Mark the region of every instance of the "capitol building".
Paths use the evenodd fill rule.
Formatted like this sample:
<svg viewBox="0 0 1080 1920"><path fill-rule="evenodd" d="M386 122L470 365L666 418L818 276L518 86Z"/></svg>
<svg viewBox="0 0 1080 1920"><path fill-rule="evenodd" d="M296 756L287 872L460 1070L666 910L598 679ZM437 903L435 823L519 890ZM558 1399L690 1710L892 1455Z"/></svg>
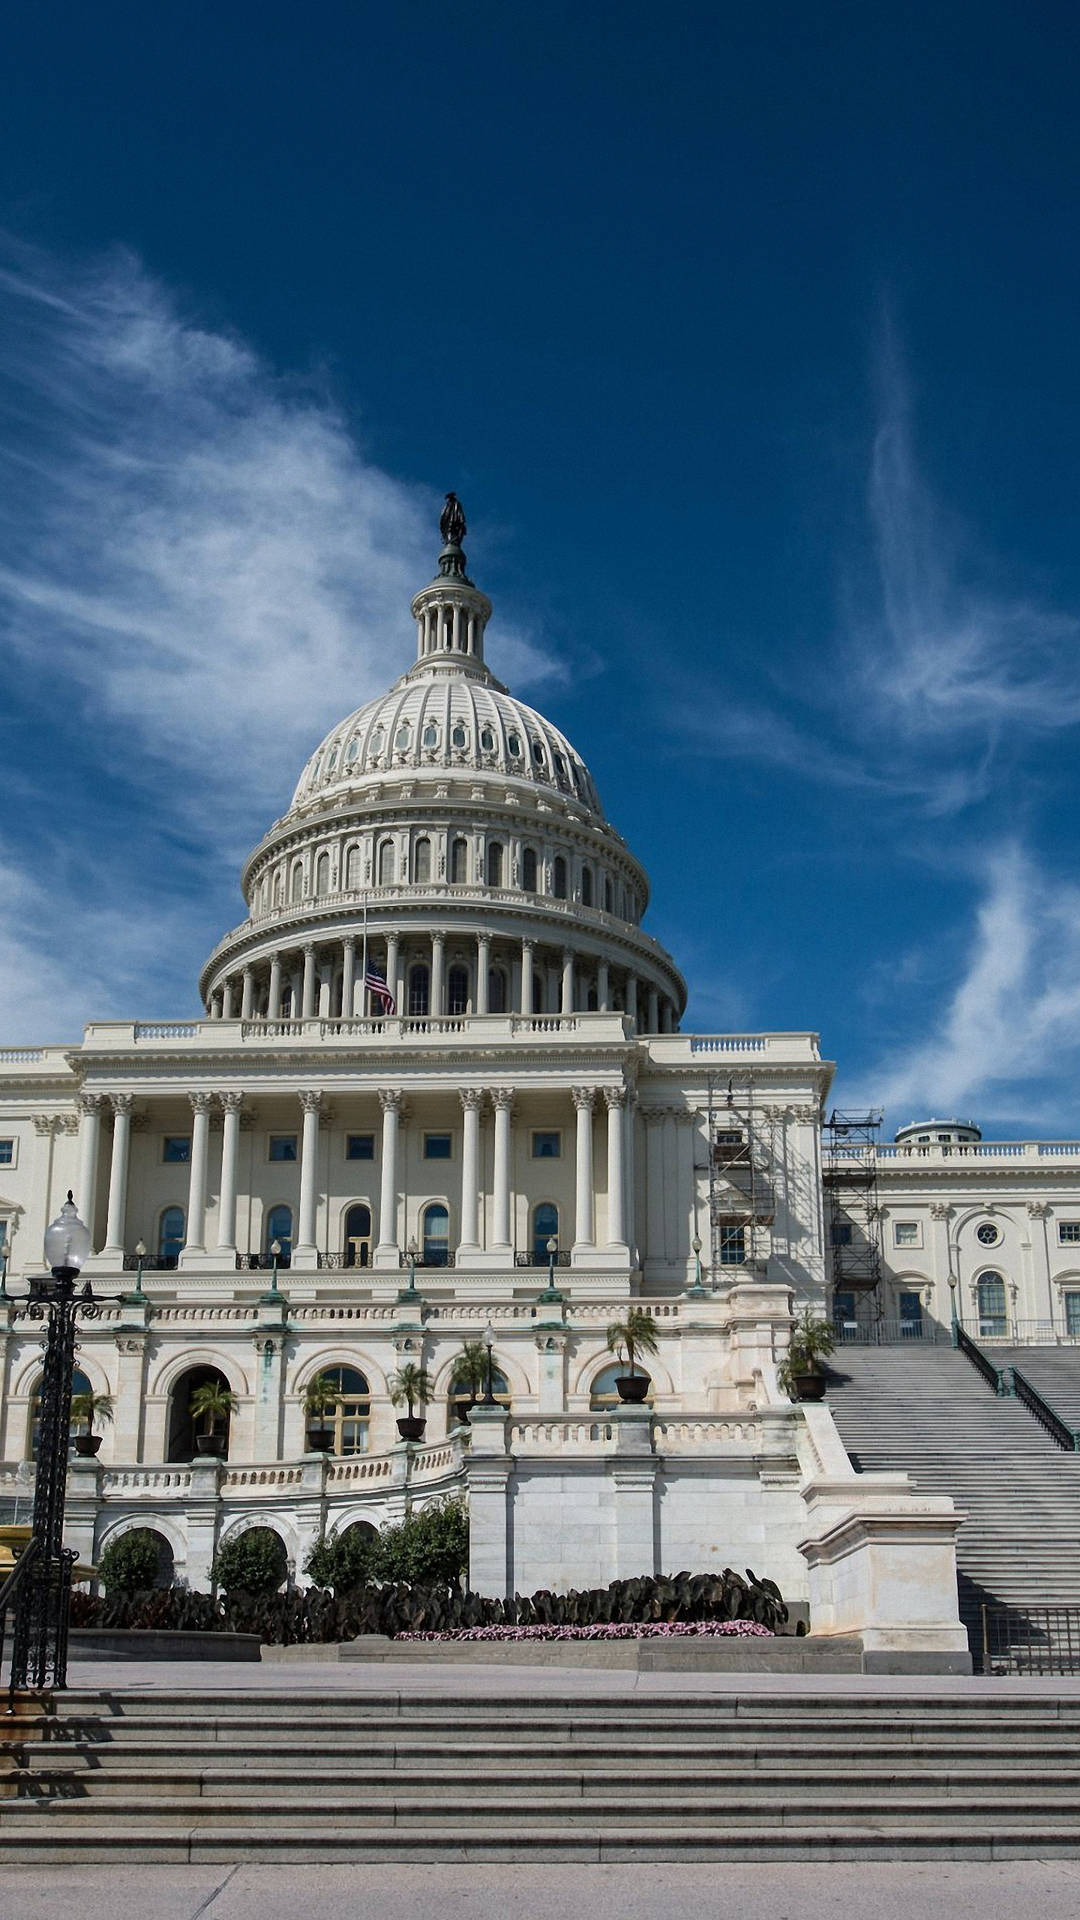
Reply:
<svg viewBox="0 0 1080 1920"><path fill-rule="evenodd" d="M833 1068L814 1033L685 1033L686 986L675 960L646 929L649 879L611 822L577 746L501 684L487 658L491 604L467 573L464 514L448 495L435 577L413 597L417 659L391 689L335 724L301 771L291 803L249 856L241 876L247 916L214 947L199 976L204 1018L90 1023L79 1043L0 1050L0 1210L6 1267L0 1311L0 1475L6 1512L29 1510L42 1335L19 1302L41 1261L42 1233L70 1187L93 1236L87 1271L105 1306L79 1333L77 1385L113 1397L99 1455L71 1463L69 1542L90 1558L127 1527L151 1527L175 1576L205 1588L217 1547L253 1525L275 1530L297 1582L312 1543L459 1491L471 1506L474 1585L487 1592L600 1583L623 1574L729 1564L771 1577L825 1629L841 1624L853 1541L905 1538L923 1557L928 1592L951 1556L957 1522L947 1500L916 1500L899 1476L854 1475L826 1406L793 1406L776 1381L795 1312L808 1303L853 1330L885 1322L915 1337L956 1317L984 1339L1080 1336L1080 1144L983 1142L974 1124L926 1122L875 1151L873 1193L827 1120ZM633 1304L651 1312L657 1340L644 1403L621 1405L606 1329ZM432 1394L421 1439L400 1439L392 1376L409 1360L427 1370ZM210 1381L235 1396L221 1451L199 1450L190 1401ZM489 1342L495 1406L469 1408L461 1350ZM304 1390L320 1374L334 1384L330 1445L311 1446ZM943 1601L924 1631L946 1659L963 1641Z"/></svg>

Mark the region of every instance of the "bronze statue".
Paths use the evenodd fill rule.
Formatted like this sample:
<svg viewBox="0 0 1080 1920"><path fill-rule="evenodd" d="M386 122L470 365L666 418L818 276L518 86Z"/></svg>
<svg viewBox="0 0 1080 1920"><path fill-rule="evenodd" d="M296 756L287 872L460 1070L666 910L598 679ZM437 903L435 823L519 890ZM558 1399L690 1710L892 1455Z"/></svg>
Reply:
<svg viewBox="0 0 1080 1920"><path fill-rule="evenodd" d="M454 491L445 495L446 503L440 517L439 526L444 545L460 547L467 530L464 510Z"/></svg>

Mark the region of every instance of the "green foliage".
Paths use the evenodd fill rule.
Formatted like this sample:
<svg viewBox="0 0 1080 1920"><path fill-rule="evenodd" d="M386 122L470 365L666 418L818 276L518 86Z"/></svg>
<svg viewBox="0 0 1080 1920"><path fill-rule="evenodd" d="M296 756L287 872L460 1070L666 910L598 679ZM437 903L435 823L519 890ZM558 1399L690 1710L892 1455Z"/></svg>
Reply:
<svg viewBox="0 0 1080 1920"><path fill-rule="evenodd" d="M433 1391L428 1371L412 1362L406 1362L397 1369L390 1382L391 1398L393 1406L407 1405L410 1419L413 1414L414 1405L426 1406L431 1401Z"/></svg>
<svg viewBox="0 0 1080 1920"><path fill-rule="evenodd" d="M125 1532L105 1547L98 1563L100 1577L108 1593L130 1594L154 1588L159 1571L159 1543L154 1534L146 1528L137 1528Z"/></svg>
<svg viewBox="0 0 1080 1920"><path fill-rule="evenodd" d="M614 1322L608 1327L606 1341L607 1349L615 1354L619 1360L627 1362L631 1378L635 1375L635 1363L637 1354L655 1354L658 1350L657 1334L652 1316L645 1309L630 1306L623 1320Z"/></svg>
<svg viewBox="0 0 1080 1920"><path fill-rule="evenodd" d="M453 1363L451 1378L451 1395L461 1395L474 1401L484 1392L487 1378L488 1359L486 1343L482 1340L473 1340L465 1343Z"/></svg>
<svg viewBox="0 0 1080 1920"><path fill-rule="evenodd" d="M113 1398L109 1393L96 1394L89 1390L74 1393L71 1401L71 1418L74 1425L85 1426L87 1433L92 1433L95 1420L102 1424L111 1423L114 1415Z"/></svg>
<svg viewBox="0 0 1080 1920"><path fill-rule="evenodd" d="M372 1564L373 1577L385 1582L401 1582L416 1586L453 1584L468 1576L469 1526L467 1507L459 1498L428 1504L399 1524L381 1529Z"/></svg>
<svg viewBox="0 0 1080 1920"><path fill-rule="evenodd" d="M338 1596L350 1593L372 1578L372 1568L378 1548L378 1536L360 1525L354 1525L335 1538L316 1544L308 1555L304 1570L319 1587L332 1589Z"/></svg>
<svg viewBox="0 0 1080 1920"><path fill-rule="evenodd" d="M340 1397L339 1390L327 1374L317 1372L308 1383L303 1395L303 1412L308 1419L317 1419L326 1413L334 1410Z"/></svg>
<svg viewBox="0 0 1080 1920"><path fill-rule="evenodd" d="M782 1390L791 1397L795 1389L797 1378L801 1375L821 1372L820 1360L833 1352L835 1345L835 1332L829 1321L816 1317L808 1306L793 1324L787 1355L778 1370L777 1377Z"/></svg>
<svg viewBox="0 0 1080 1920"><path fill-rule="evenodd" d="M205 1432L208 1436L213 1433L216 1422L227 1418L235 1410L237 1403L236 1395L218 1381L211 1380L205 1382L195 1390L189 1403L189 1412L193 1417L205 1419Z"/></svg>
<svg viewBox="0 0 1080 1920"><path fill-rule="evenodd" d="M272 1595L281 1586L287 1576L287 1556L279 1536L270 1528L256 1527L247 1530L220 1548L211 1571L212 1579L230 1599L239 1592L255 1597Z"/></svg>

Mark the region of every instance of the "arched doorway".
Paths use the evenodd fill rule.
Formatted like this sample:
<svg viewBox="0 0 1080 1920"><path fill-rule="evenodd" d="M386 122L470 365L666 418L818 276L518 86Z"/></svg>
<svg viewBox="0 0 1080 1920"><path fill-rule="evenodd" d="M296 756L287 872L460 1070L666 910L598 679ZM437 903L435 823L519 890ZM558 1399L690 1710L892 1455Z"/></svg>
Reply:
<svg viewBox="0 0 1080 1920"><path fill-rule="evenodd" d="M356 1368L344 1365L320 1368L319 1378L327 1382L337 1395L335 1406L319 1415L317 1424L333 1430L332 1453L338 1456L356 1455L367 1451L370 1414L370 1387L366 1376Z"/></svg>
<svg viewBox="0 0 1080 1920"><path fill-rule="evenodd" d="M449 1264L449 1213L445 1205L436 1202L425 1209L422 1224L423 1231L422 1254L423 1265L430 1267L441 1267Z"/></svg>
<svg viewBox="0 0 1080 1920"><path fill-rule="evenodd" d="M370 1207L364 1203L356 1203L348 1209L345 1218L343 1263L346 1268L357 1267L365 1268L370 1264L372 1224Z"/></svg>
<svg viewBox="0 0 1080 1920"><path fill-rule="evenodd" d="M205 1420L198 1419L190 1413L190 1401L199 1387L212 1382L227 1390L230 1384L219 1368L201 1364L188 1369L175 1382L170 1393L168 1411L166 1457L167 1462L190 1462L196 1455L195 1439L198 1432L204 1430ZM226 1418L224 1425L227 1455L230 1421Z"/></svg>
<svg viewBox="0 0 1080 1920"><path fill-rule="evenodd" d="M604 1367L594 1378L590 1390L590 1411L604 1412L619 1404L619 1394L615 1384L617 1377L625 1376L629 1371L625 1362L615 1362ZM654 1395L651 1378L646 1375L649 1385L646 1403L652 1406ZM636 1372L640 1375L642 1370L636 1367Z"/></svg>

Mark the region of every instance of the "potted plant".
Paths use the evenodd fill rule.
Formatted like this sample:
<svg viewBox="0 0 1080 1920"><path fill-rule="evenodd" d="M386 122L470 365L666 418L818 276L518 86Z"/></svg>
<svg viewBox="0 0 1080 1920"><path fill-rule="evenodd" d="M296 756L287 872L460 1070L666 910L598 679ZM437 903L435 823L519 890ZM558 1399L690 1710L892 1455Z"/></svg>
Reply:
<svg viewBox="0 0 1080 1920"><path fill-rule="evenodd" d="M319 1372L309 1382L303 1395L303 1412L308 1423L307 1442L310 1451L329 1452L334 1443L334 1429L323 1424L323 1416L335 1409L340 1396L338 1390L328 1375Z"/></svg>
<svg viewBox="0 0 1080 1920"><path fill-rule="evenodd" d="M83 1457L95 1457L101 1445L101 1436L93 1433L94 1422L111 1423L113 1418L113 1397L107 1393L97 1394L88 1390L74 1393L71 1402L71 1419L74 1424L84 1427L86 1431L75 1434L74 1445L76 1453Z"/></svg>
<svg viewBox="0 0 1080 1920"><path fill-rule="evenodd" d="M778 1370L777 1378L782 1389L792 1400L817 1401L825 1397L827 1381L821 1361L835 1349L835 1331L827 1320L815 1317L811 1308L807 1307L793 1325L787 1354Z"/></svg>
<svg viewBox="0 0 1080 1920"><path fill-rule="evenodd" d="M393 1405L407 1404L408 1415L397 1420L399 1436L405 1441L419 1441L423 1436L426 1424L425 1418L414 1416L414 1405L426 1406L431 1398L431 1385L427 1370L411 1362L406 1362L398 1368L391 1381L391 1397Z"/></svg>
<svg viewBox="0 0 1080 1920"><path fill-rule="evenodd" d="M608 1326L606 1346L629 1370L627 1374L616 1376L615 1386L622 1401L641 1403L647 1399L650 1382L649 1374L636 1372L636 1359L639 1354L654 1354L659 1350L653 1317L644 1309L630 1306L624 1319Z"/></svg>
<svg viewBox="0 0 1080 1920"><path fill-rule="evenodd" d="M195 1437L196 1452L205 1455L225 1457L228 1432L216 1432L216 1423L221 1420L226 1421L236 1408L236 1395L219 1381L211 1379L196 1389L189 1403L189 1412L194 1418L206 1420L205 1431Z"/></svg>
<svg viewBox="0 0 1080 1920"><path fill-rule="evenodd" d="M486 1344L482 1339L465 1342L453 1365L450 1393L456 1415L463 1424L468 1424L469 1413L483 1394L486 1385L488 1361Z"/></svg>

